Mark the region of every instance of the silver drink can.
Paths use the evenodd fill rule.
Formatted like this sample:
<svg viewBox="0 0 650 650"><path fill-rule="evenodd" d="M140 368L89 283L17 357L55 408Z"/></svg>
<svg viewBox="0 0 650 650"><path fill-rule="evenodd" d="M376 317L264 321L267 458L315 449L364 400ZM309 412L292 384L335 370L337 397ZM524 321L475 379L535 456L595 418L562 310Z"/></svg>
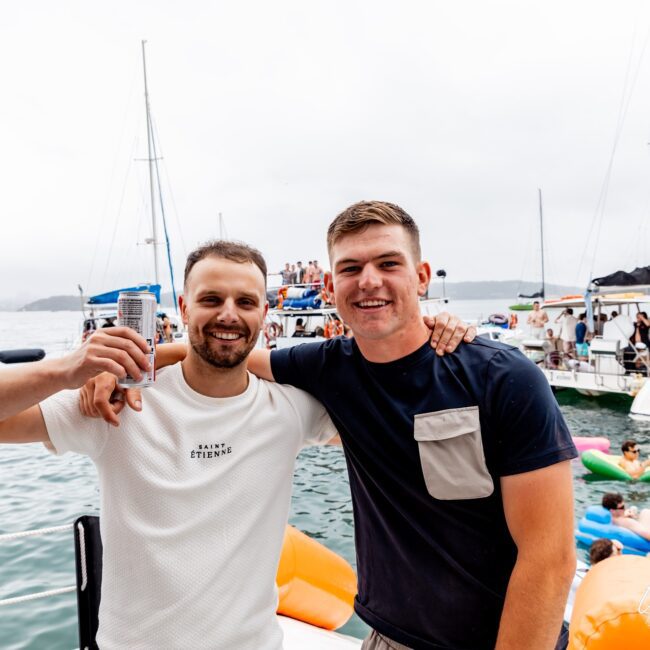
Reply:
<svg viewBox="0 0 650 650"><path fill-rule="evenodd" d="M118 326L129 327L145 338L150 349L149 355L150 371L144 372L141 380L137 381L128 375L118 381L118 385L127 388L151 386L155 380L155 350L154 343L156 335L156 322L157 302L153 293L141 291L129 291L118 294L118 317L117 322Z"/></svg>

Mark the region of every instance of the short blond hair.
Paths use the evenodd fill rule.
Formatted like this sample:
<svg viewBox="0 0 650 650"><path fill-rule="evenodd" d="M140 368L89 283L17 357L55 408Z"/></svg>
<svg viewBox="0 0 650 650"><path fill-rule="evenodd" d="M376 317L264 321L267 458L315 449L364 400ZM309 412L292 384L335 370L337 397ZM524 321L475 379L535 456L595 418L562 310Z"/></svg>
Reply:
<svg viewBox="0 0 650 650"><path fill-rule="evenodd" d="M363 231L374 223L389 225L401 225L406 231L409 236L416 261L421 261L421 250L419 238L419 230L417 225L410 215L397 205L391 203L378 201L362 201L352 205L342 212L333 220L328 229L327 238L328 251L330 255L334 244L343 237L351 233Z"/></svg>

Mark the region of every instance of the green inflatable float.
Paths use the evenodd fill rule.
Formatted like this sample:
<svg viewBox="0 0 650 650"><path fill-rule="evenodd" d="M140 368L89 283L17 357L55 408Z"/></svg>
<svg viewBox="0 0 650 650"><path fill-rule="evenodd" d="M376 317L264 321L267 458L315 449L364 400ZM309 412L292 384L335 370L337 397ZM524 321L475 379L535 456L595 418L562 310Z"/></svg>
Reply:
<svg viewBox="0 0 650 650"><path fill-rule="evenodd" d="M581 461L585 467L594 473L609 478L617 480L628 481L637 480L650 483L650 467L646 468L645 472L637 479L633 479L631 475L618 465L623 456L617 456L604 453L599 450L587 450L581 454Z"/></svg>

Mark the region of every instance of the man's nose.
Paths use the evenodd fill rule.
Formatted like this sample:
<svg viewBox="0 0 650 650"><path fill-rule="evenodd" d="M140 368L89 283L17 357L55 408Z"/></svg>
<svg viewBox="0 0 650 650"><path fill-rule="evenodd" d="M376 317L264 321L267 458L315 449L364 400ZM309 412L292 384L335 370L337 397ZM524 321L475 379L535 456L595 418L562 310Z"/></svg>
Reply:
<svg viewBox="0 0 650 650"><path fill-rule="evenodd" d="M239 316L236 305L235 300L231 298L227 298L222 304L217 317L217 320L222 323L234 323L239 321Z"/></svg>
<svg viewBox="0 0 650 650"><path fill-rule="evenodd" d="M371 290L380 287L382 283L381 275L378 269L372 264L366 264L363 268L359 280L359 288L363 290Z"/></svg>

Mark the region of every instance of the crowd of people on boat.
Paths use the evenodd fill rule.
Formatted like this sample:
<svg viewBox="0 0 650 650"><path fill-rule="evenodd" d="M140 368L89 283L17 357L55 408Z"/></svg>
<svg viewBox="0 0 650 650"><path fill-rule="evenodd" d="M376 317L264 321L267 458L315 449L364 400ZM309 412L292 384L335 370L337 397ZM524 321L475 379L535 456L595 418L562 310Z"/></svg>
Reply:
<svg viewBox="0 0 650 650"><path fill-rule="evenodd" d="M286 262L284 268L278 273L281 277L283 285L317 285L323 283L324 275L324 271L317 260L309 260L305 267L301 261L297 261L294 265Z"/></svg>
<svg viewBox="0 0 650 650"><path fill-rule="evenodd" d="M85 342L97 329L103 329L116 327L117 323L117 315L104 315L96 316L91 313L90 317L85 319L82 327L81 342ZM173 342L175 333L179 330L177 323L172 321L167 314L163 312L159 312L156 317L156 345Z"/></svg>
<svg viewBox="0 0 650 650"><path fill-rule="evenodd" d="M571 359L581 361L588 360L591 341L597 336L620 341L627 370L643 369L650 361L648 352L650 348L650 320L646 311L638 311L634 320L629 316L613 310L610 314L602 313L594 315L591 331L588 326L586 311L575 316L573 308L566 308L555 318L554 323L560 327L556 330L548 326L550 321L547 312L541 309L540 303L536 301L527 319L531 337L548 340L552 347L550 362L559 365L561 360Z"/></svg>

